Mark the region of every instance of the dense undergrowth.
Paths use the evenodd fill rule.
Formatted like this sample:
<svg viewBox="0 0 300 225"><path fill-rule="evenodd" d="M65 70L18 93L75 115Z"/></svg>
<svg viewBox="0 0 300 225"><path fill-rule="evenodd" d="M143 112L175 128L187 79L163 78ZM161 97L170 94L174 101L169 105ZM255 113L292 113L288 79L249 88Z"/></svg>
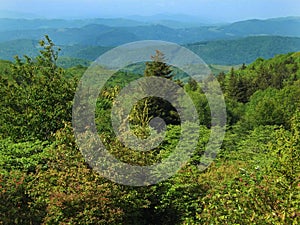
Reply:
<svg viewBox="0 0 300 225"><path fill-rule="evenodd" d="M300 218L300 54L296 53L281 55L269 60L258 59L251 64L218 76L226 100L227 112L227 132L219 154L214 162L204 171L198 170L198 163L209 137L210 130L210 110L205 96L198 85L192 80L182 85L193 100L198 111L201 124L201 136L195 153L189 162L176 174L169 179L152 186L142 187L133 187L120 185L103 178L89 167L77 147L75 141L71 124L72 102L78 78L84 73L83 67L64 70L56 65L57 53L51 40L47 38L40 43L44 48L36 59L28 58L24 61L18 59L13 63L1 62L0 91L0 138L0 224L165 224L299 224ZM97 104L96 121L98 130L110 151L123 160L143 165L145 158L138 155L131 155L131 151L119 143L111 133L109 120L112 101L121 88L116 78L102 93ZM150 162L169 154L177 143L181 125L169 123L166 138L156 151L148 155ZM134 79L134 74L126 74L129 80Z"/></svg>

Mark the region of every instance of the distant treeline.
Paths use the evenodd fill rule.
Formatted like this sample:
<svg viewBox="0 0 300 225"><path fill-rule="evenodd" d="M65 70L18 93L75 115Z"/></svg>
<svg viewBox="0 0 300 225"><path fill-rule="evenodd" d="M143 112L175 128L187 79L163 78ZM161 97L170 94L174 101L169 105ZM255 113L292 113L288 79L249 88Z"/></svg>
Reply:
<svg viewBox="0 0 300 225"><path fill-rule="evenodd" d="M194 52L202 58L207 64L226 65L233 65L248 64L252 62L257 58L261 57L266 59L274 57L277 54L281 54L298 51L300 50L300 38L292 37L268 36L256 36L254 37L249 37L233 40L226 40L202 42L184 45L186 47ZM85 66L113 47L77 45L70 46L60 46L61 49L59 62L62 67L71 67L78 64ZM29 40L17 40L3 43L0 43L0 59L9 60L13 60L14 55L25 55L34 56L38 55L40 48L36 45L37 41Z"/></svg>

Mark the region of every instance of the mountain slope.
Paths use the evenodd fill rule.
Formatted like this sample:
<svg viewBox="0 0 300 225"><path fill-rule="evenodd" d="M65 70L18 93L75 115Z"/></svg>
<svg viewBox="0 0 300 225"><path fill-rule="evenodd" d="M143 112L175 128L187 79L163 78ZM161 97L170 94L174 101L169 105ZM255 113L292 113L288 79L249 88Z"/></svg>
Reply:
<svg viewBox="0 0 300 225"><path fill-rule="evenodd" d="M237 22L226 26L221 29L224 33L230 34L236 36L262 35L269 35L292 36L300 36L300 19L297 17L289 17L285 18L280 18L264 20L250 20Z"/></svg>
<svg viewBox="0 0 300 225"><path fill-rule="evenodd" d="M7 20L0 19L0 42L3 42L20 39L28 39L39 40L47 33L58 45L71 45L78 44L82 45L107 46L111 47L123 44L128 42L142 40L161 40L173 42L181 44L185 44L202 41L221 40L237 39L243 37L264 35L289 36L300 37L300 18L296 17L265 20L252 20L237 22L232 24L219 26L206 26L175 29L159 24L145 24L141 22L137 22L119 19L112 20L103 19L85 20L79 21L76 25L74 21L58 20L13 20L5 19ZM8 26L6 23L13 23Z"/></svg>
<svg viewBox="0 0 300 225"><path fill-rule="evenodd" d="M184 46L191 50L201 57L207 64L230 65L236 65L244 63L248 64L259 57L266 58L270 58L278 54L300 51L300 38L291 37L269 36L255 36L253 37L249 37L232 40L226 40L205 42L201 42L185 45ZM19 55L21 56L25 54L32 56L37 54L39 49L37 45L38 41L26 40L18 40L2 43L0 43L0 59L12 60L14 55ZM69 46L59 45L62 50L60 54L61 56L87 60L92 61L111 48L109 47L98 46L76 45ZM95 41L96 39L89 42Z"/></svg>
<svg viewBox="0 0 300 225"><path fill-rule="evenodd" d="M248 37L235 40L224 40L218 41L204 42L189 44L185 46L191 50L204 59L205 62L209 64L230 65L236 65L244 63L248 64L260 57L265 58L269 58L273 57L277 54L284 54L284 53L300 51L300 38L287 37L273 36L255 36L253 37Z"/></svg>
<svg viewBox="0 0 300 225"><path fill-rule="evenodd" d="M0 18L0 31L26 30L49 29L72 28L78 28L86 26L90 24L106 25L112 27L128 27L145 25L148 23L128 19L118 18L112 18L110 19L106 18L84 19L73 20L55 19L20 19L4 18Z"/></svg>

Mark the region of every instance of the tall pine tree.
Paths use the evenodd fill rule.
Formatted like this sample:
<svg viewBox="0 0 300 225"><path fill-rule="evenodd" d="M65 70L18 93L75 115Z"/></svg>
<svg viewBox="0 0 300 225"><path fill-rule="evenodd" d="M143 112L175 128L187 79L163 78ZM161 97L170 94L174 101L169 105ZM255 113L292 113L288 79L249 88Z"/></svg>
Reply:
<svg viewBox="0 0 300 225"><path fill-rule="evenodd" d="M145 68L144 75L145 77L154 76L170 79L172 79L174 75L172 74L172 70L170 66L169 65L165 63L165 54L158 50L156 50L156 54L154 56L150 56L152 61L146 63L146 70Z"/></svg>
<svg viewBox="0 0 300 225"><path fill-rule="evenodd" d="M163 119L167 124L179 124L180 122L178 114L175 109L171 104L171 103L161 98L157 97L148 97L138 102L134 108L131 115L131 120L130 122L136 125L145 126L145 121L140 121L141 118L147 118L146 122L150 122L151 118L159 117ZM144 73L144 77L153 77L153 76L167 79L172 80L174 76L173 71L170 65L165 62L165 55L160 51L156 49L155 55L151 57L151 61L146 63L146 67ZM172 90L164 90L164 87L159 87L162 91L166 91L170 92ZM147 110L144 109L147 104ZM147 115L142 115L143 113L147 113ZM137 115L139 116L132 116Z"/></svg>

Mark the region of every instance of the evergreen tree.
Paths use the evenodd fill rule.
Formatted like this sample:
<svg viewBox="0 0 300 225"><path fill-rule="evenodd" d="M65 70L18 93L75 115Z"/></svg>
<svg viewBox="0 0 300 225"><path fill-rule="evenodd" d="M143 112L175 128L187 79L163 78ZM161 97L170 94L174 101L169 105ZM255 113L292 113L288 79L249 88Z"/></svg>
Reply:
<svg viewBox="0 0 300 225"><path fill-rule="evenodd" d="M241 67L241 70L245 70L247 67L244 62Z"/></svg>
<svg viewBox="0 0 300 225"><path fill-rule="evenodd" d="M140 101L134 108L132 113L130 122L136 125L139 125L143 127L153 118L158 117L162 118L167 124L179 124L179 117L177 113L175 108L171 104L171 103L165 100L158 97L149 97ZM146 67L144 73L144 77L149 77L153 76L167 79L172 80L174 75L171 66L165 63L165 55L161 51L157 50L154 56L151 56L151 61L146 63ZM156 84L150 84L154 87L147 87L148 90L152 90L152 88L162 88L162 91L172 92L172 90L164 90L164 87L156 87ZM147 118L147 121L141 121L141 118ZM147 105L147 110L145 110L145 105ZM146 113L148 115L141 115ZM140 116L133 116L138 115Z"/></svg>
<svg viewBox="0 0 300 225"><path fill-rule="evenodd" d="M197 81L196 81L190 77L188 81L188 87L189 87L191 91L196 91L198 89L198 85Z"/></svg>
<svg viewBox="0 0 300 225"><path fill-rule="evenodd" d="M165 63L165 54L158 50L156 50L156 54L153 56L151 56L151 62L147 62L146 64L146 68L144 72L144 77L155 76L170 79L172 79L174 75L172 74L172 70L170 66L169 65Z"/></svg>

